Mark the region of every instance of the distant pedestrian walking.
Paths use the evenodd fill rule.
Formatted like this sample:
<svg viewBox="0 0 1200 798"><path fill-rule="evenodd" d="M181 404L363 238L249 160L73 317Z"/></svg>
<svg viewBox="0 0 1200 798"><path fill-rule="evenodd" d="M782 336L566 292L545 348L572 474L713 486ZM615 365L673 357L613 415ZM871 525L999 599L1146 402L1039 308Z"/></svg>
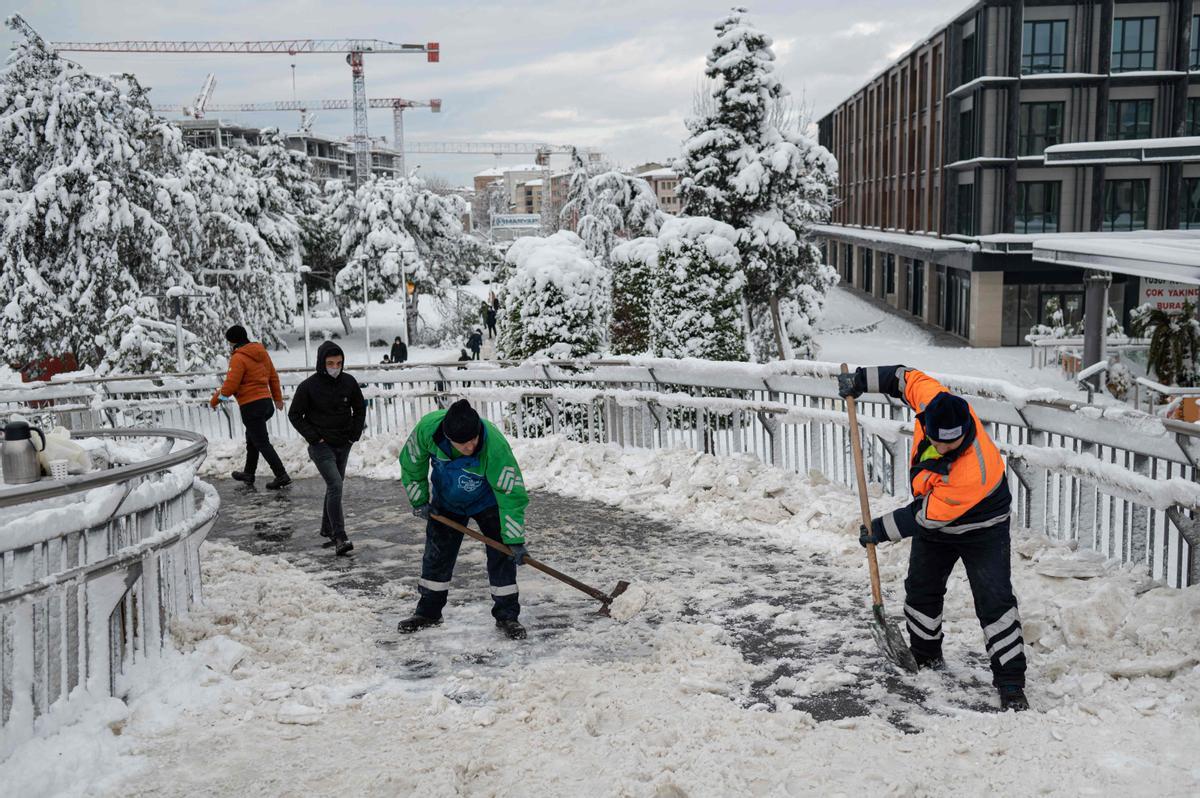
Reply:
<svg viewBox="0 0 1200 798"><path fill-rule="evenodd" d="M344 353L337 344L327 340L318 349L316 372L298 386L288 414L290 422L308 443L308 454L327 485L320 534L328 539L324 546L333 546L337 555L346 555L354 548L346 534L342 499L345 474L351 447L361 437L365 423L365 401L359 385L353 377L343 371Z"/></svg>
<svg viewBox="0 0 1200 798"><path fill-rule="evenodd" d="M396 336L390 350L390 359L391 363L403 363L407 361L408 357L408 348L400 336Z"/></svg>
<svg viewBox="0 0 1200 798"><path fill-rule="evenodd" d="M496 325L497 313L494 308L489 307L486 314L486 324L487 326L489 339L494 339L496 335Z"/></svg>
<svg viewBox="0 0 1200 798"><path fill-rule="evenodd" d="M479 310L481 326L486 326L487 322L488 314L491 309L490 305L487 301L482 301Z"/></svg>
<svg viewBox="0 0 1200 798"><path fill-rule="evenodd" d="M481 330L476 329L467 340L467 348L472 352L472 359L479 361L483 338Z"/></svg>
<svg viewBox="0 0 1200 798"><path fill-rule="evenodd" d="M233 346L225 381L209 401L212 408L217 407L221 397L233 396L237 399L244 427L247 447L244 470L231 473L233 479L253 484L260 453L274 473L274 479L265 486L270 489L278 489L291 483L291 479L269 439L267 423L277 409L282 411L284 404L278 375L269 355L261 343L249 341L246 331L241 325L233 325L226 331L225 338Z"/></svg>

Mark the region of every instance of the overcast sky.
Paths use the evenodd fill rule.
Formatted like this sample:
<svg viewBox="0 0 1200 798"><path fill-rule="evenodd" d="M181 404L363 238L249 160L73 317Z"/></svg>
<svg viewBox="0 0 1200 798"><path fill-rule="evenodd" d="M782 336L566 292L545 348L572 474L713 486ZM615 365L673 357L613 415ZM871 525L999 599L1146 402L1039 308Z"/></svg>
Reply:
<svg viewBox="0 0 1200 798"><path fill-rule="evenodd" d="M411 140L541 141L597 147L622 166L675 157L717 20L730 8L729 0L589 0L474 2L455 0L369 2L316 0L252 0L188 3L177 2L92 0L88 2L29 2L12 5L48 40L191 39L376 38L405 43L440 42L442 62L429 65L421 55L366 55L366 88L369 97L442 98L442 114L416 109L405 113L406 135ZM749 5L753 21L774 39L778 66L785 85L797 96L804 96L818 118L906 48L963 9L966 0L766 0ZM350 98L350 70L340 55L73 54L69 56L96 72L134 72L157 103L191 102L208 71L217 74L213 102L232 103L292 99L292 64L299 99ZM412 156L409 164L465 184L473 173L493 165L493 156ZM347 136L353 128L350 111L320 111L313 130L331 136ZM298 113L240 114L220 114L244 123L296 128ZM375 109L369 119L370 134L392 136L392 112ZM4 28L0 41L7 52L13 35Z"/></svg>

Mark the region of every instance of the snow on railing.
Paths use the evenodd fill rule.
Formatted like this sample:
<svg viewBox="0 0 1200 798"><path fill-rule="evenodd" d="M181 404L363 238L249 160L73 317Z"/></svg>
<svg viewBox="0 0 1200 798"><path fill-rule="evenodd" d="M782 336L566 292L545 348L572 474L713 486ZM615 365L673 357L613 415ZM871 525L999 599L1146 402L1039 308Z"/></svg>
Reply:
<svg viewBox="0 0 1200 798"><path fill-rule="evenodd" d="M844 407L835 390L839 364L801 361L760 364L644 358L618 360L497 362L350 367L368 399L368 430L373 433L407 433L419 417L455 396L469 396L492 420L503 421L514 434L528 436L565 432L578 439L649 448L686 446L720 455L750 454L776 466L801 473L817 470L832 480L853 484ZM935 375L950 389L967 397L998 443L1015 457L1010 476L1020 524L1142 566L1156 579L1176 587L1200 581L1200 547L1190 525L1200 506L1181 493L1170 502L1150 501L1119 476L1161 484L1196 481L1200 450L1200 426L1153 416L1121 405L1089 405L1046 389L1027 389L1004 382L954 375ZM221 379L218 373L82 381L0 391L0 416L5 410L121 426L157 425L191 429L214 439L241 439L243 432L237 412L209 410L207 400ZM902 403L876 394L861 399L868 479L899 495L907 492L907 463L912 414ZM270 421L273 437L296 438L283 413ZM280 373L285 395L311 371L299 369ZM1038 459L1029 453L1037 448L1054 451L1057 459ZM1095 461L1109 468L1082 467Z"/></svg>
<svg viewBox="0 0 1200 798"><path fill-rule="evenodd" d="M215 489L195 477L208 445L199 433L161 429L78 431L75 437L99 439L97 448L115 465L78 476L0 489L0 761L32 734L41 718L71 712L71 705L89 695L119 695L125 690L124 675L133 663L157 655L167 639L170 620L188 610L200 593L199 547L213 524L219 504Z"/></svg>

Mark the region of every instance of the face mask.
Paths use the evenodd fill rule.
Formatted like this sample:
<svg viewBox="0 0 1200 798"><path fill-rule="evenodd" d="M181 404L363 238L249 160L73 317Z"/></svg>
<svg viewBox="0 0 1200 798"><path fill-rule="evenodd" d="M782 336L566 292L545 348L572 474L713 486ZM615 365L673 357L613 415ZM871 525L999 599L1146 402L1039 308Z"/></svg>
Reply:
<svg viewBox="0 0 1200 798"><path fill-rule="evenodd" d="M327 368L326 370L328 375L333 379L337 379L340 374L342 370L341 368Z"/></svg>

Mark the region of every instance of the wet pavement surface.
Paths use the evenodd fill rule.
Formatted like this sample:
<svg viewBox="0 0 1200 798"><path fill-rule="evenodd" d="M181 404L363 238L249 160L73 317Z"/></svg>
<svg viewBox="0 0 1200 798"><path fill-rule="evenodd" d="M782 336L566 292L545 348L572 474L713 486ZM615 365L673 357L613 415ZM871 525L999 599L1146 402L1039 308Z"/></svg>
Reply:
<svg viewBox="0 0 1200 798"><path fill-rule="evenodd" d="M229 542L250 553L282 556L335 589L367 600L380 614L380 664L388 675L415 682L463 670L503 669L554 656L598 662L641 657L654 649L657 630L670 623L705 623L719 625L757 673L751 683L731 686L730 695L748 706L771 710L788 704L822 721L876 714L907 730L919 714L993 710L983 653L975 653L949 673L900 676L879 654L870 636L862 586L847 582L843 574L820 558L783 549L766 540L706 537L687 528L652 521L607 505L534 492L527 515L531 553L548 564L608 593L623 578L648 589L650 601L630 622L620 624L595 614L598 602L526 567L518 570L523 622L529 629L529 640L514 644L493 627L482 543L464 540L442 626L410 636L396 634L395 624L415 607L425 524L411 515L399 482L351 478L346 482L347 531L356 548L350 557L335 557L318 535L325 483L315 479L299 480L279 493L226 480L214 480L222 499L221 515L209 538ZM456 701L471 703L473 696L455 696Z"/></svg>

